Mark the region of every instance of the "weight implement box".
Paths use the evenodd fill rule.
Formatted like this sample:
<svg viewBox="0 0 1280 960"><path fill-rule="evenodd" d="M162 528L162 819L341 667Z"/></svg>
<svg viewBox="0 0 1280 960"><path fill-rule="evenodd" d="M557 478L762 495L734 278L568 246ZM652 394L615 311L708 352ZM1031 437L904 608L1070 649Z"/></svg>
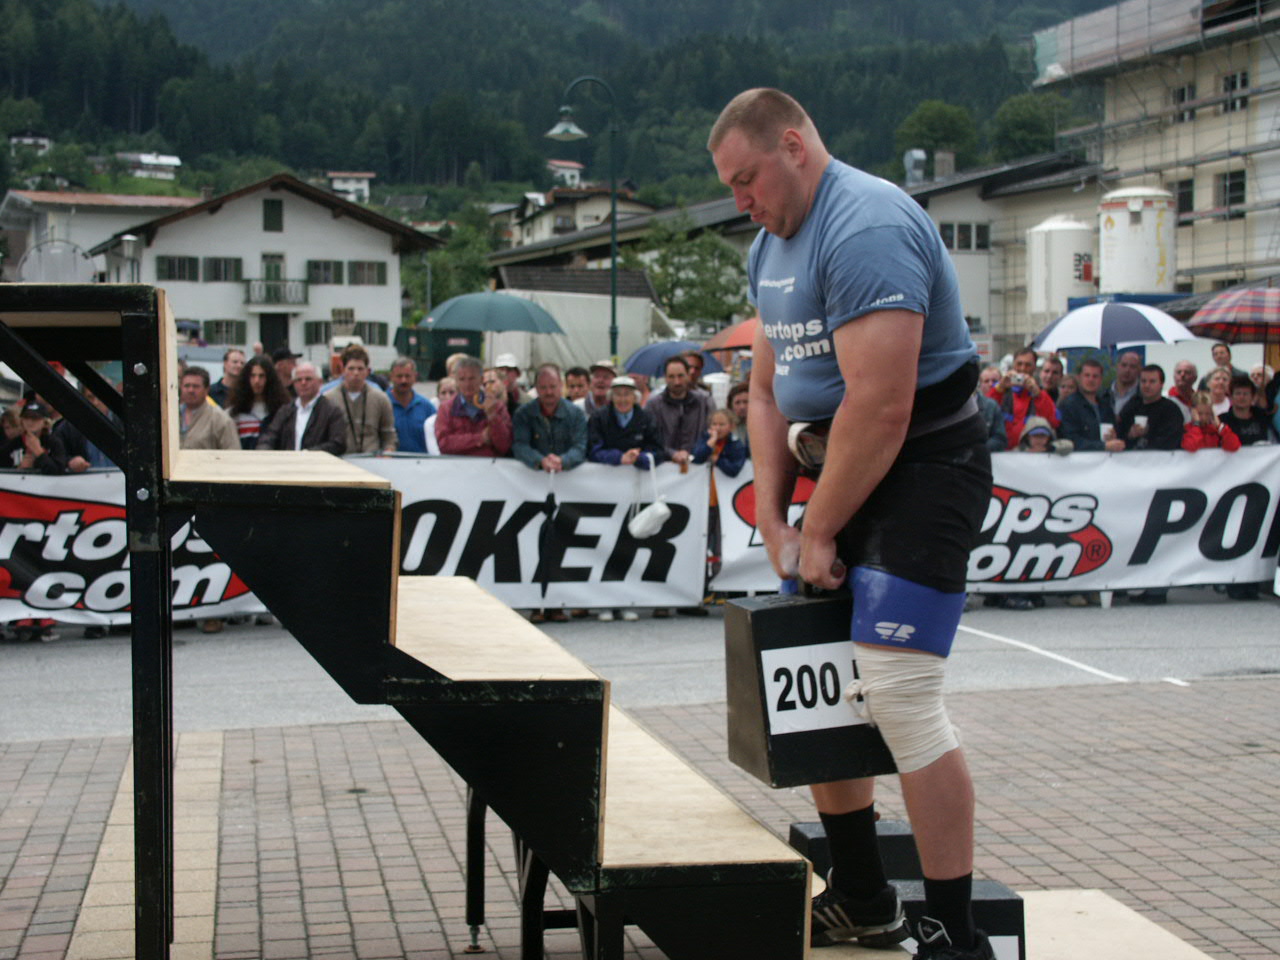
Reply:
<svg viewBox="0 0 1280 960"><path fill-rule="evenodd" d="M778 594L736 600L727 605L725 619L729 759L772 787L786 787L892 773L896 770L890 753L879 733L844 696L845 687L858 676L850 634L852 595L844 590L813 596Z"/></svg>

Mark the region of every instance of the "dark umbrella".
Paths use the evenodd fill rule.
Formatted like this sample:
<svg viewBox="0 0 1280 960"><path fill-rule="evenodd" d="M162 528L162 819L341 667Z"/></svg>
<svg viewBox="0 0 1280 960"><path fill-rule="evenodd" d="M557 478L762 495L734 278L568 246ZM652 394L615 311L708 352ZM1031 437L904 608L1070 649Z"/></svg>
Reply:
<svg viewBox="0 0 1280 960"><path fill-rule="evenodd" d="M529 332L563 334L563 330L552 315L539 305L525 298L498 292L481 292L461 295L450 299L433 309L424 322L426 328L456 331L525 331Z"/></svg>
<svg viewBox="0 0 1280 960"><path fill-rule="evenodd" d="M635 351L623 364L626 373L637 373L652 377L659 377L664 373L666 362L672 357L691 351L701 352L705 364L703 372L708 373L722 372L723 367L715 358L702 351L699 343L683 340L674 340L649 344Z"/></svg>
<svg viewBox="0 0 1280 960"><path fill-rule="evenodd" d="M557 503L553 489L555 473L548 473L548 491L543 506L544 520L538 532L538 562L535 572L535 579L540 584L541 596L545 600L549 584L550 576L548 558L552 551L556 538L556 525Z"/></svg>

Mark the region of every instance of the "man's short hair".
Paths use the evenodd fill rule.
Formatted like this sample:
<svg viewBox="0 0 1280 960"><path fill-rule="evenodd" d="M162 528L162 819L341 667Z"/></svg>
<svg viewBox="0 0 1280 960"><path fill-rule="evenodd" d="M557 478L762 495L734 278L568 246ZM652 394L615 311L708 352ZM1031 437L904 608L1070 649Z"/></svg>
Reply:
<svg viewBox="0 0 1280 960"><path fill-rule="evenodd" d="M535 372L534 380L535 384L544 372L553 372L558 379L564 379L561 370L558 364L548 362L538 366Z"/></svg>
<svg viewBox="0 0 1280 960"><path fill-rule="evenodd" d="M1050 355L1041 362L1041 370L1046 365L1051 363L1056 365L1061 370L1065 370L1065 366L1061 358L1055 355Z"/></svg>
<svg viewBox="0 0 1280 960"><path fill-rule="evenodd" d="M409 357L405 356L399 356L391 363L390 370L393 371L407 366L413 368L416 375L417 365L416 361Z"/></svg>
<svg viewBox="0 0 1280 960"><path fill-rule="evenodd" d="M478 358L467 355L461 355L453 359L452 368L454 376L460 368L474 369L483 374L485 369L482 363Z"/></svg>
<svg viewBox="0 0 1280 960"><path fill-rule="evenodd" d="M342 350L340 357L340 363L344 367L353 360L358 360L362 362L367 366L370 366L370 360L368 352L361 346L357 344L351 344Z"/></svg>
<svg viewBox="0 0 1280 960"><path fill-rule="evenodd" d="M688 374L689 370L689 365L684 356L677 355L668 358L665 362L663 367L664 373L673 364L677 363L683 367Z"/></svg>
<svg viewBox="0 0 1280 960"><path fill-rule="evenodd" d="M751 144L758 149L771 150L776 147L784 131L789 128L801 129L810 121L807 113L795 99L779 90L771 88L754 88L738 94L724 107L710 132L707 145L710 151L715 151L732 130L740 130Z"/></svg>
<svg viewBox="0 0 1280 960"><path fill-rule="evenodd" d="M1229 392L1232 393L1238 389L1249 389L1252 393L1256 393L1256 386L1248 375L1233 375L1230 381Z"/></svg>
<svg viewBox="0 0 1280 960"><path fill-rule="evenodd" d="M303 361L295 365L291 374L291 379L297 380L301 372L308 370L318 379L320 378L319 368L313 363L309 361Z"/></svg>
<svg viewBox="0 0 1280 960"><path fill-rule="evenodd" d="M1101 374L1104 370L1104 366L1098 359L1091 357L1081 360L1078 366L1078 370L1082 370L1086 367L1096 368Z"/></svg>
<svg viewBox="0 0 1280 960"><path fill-rule="evenodd" d="M1159 374L1160 381L1163 383L1165 379L1165 374L1163 368L1157 364L1147 364L1141 368L1141 372L1147 373L1152 372Z"/></svg>
<svg viewBox="0 0 1280 960"><path fill-rule="evenodd" d="M226 350L221 360L225 363L232 354L239 353L244 357L245 351L239 348L234 348L234 347Z"/></svg>
<svg viewBox="0 0 1280 960"><path fill-rule="evenodd" d="M748 381L743 381L733 385L728 391L726 399L727 403L731 406L735 397L750 390L750 385Z"/></svg>
<svg viewBox="0 0 1280 960"><path fill-rule="evenodd" d="M185 379L193 377L199 378L206 389L210 386L210 377L208 371L203 367L196 365L190 365L181 373L181 379Z"/></svg>
<svg viewBox="0 0 1280 960"><path fill-rule="evenodd" d="M1212 345L1211 350L1220 347L1226 350L1229 357L1231 356L1232 352L1230 346L1224 342L1217 342Z"/></svg>
<svg viewBox="0 0 1280 960"><path fill-rule="evenodd" d="M1037 356L1035 350L1029 346L1019 349L1014 353L1013 358L1015 361L1022 356L1030 355L1033 359L1033 363Z"/></svg>
<svg viewBox="0 0 1280 960"><path fill-rule="evenodd" d="M564 371L564 378L567 379L568 377L575 376L581 377L589 379L590 375L589 371L584 367L580 366L574 366Z"/></svg>

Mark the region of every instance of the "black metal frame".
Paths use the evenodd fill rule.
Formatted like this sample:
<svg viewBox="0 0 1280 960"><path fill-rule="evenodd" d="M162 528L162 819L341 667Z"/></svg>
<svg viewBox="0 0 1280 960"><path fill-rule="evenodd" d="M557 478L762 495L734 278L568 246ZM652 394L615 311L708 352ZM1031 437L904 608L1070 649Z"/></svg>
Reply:
<svg viewBox="0 0 1280 960"><path fill-rule="evenodd" d="M172 637L169 540L173 531L165 516L162 464L159 304L155 288L133 285L0 285L0 357L124 471L126 480L126 526L130 559L132 642L135 885L135 956L140 960L165 960L173 932L173 784ZM90 322L83 325L9 326L4 314L118 314L119 326ZM131 427L128 431L114 424L50 366L56 360L73 372ZM121 360L124 364L124 393L122 399L88 364L95 360Z"/></svg>

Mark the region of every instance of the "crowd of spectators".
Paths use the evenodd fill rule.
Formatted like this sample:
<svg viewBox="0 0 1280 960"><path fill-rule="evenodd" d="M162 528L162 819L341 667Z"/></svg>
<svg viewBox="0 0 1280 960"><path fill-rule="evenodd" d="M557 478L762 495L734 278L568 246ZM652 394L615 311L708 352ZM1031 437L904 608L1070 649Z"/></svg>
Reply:
<svg viewBox="0 0 1280 960"><path fill-rule="evenodd" d="M566 369L547 363L532 371L526 392L517 358L503 353L489 369L474 357L457 354L447 359L447 375L438 382L434 402L417 386L417 362L404 356L392 363L388 380L371 373L369 353L356 344L341 351L327 383L317 366L284 348L267 357L259 345L249 357L234 347L223 355L221 378L214 384L203 367L179 365L180 446L184 449L316 450L338 455L358 453L511 457L549 476L591 462L647 471L668 460L678 465L709 463L729 477L736 476L751 454L747 432L748 382L734 383L721 410L701 378L704 358L696 351L669 358L658 390L639 374L621 375L609 359ZM1097 451L1238 449L1249 444L1276 442L1280 431L1279 380L1262 364L1247 373L1231 365L1231 349L1220 343L1213 348L1215 367L1202 375L1188 359L1175 363L1169 384L1162 368L1127 350L1118 355L1109 385L1101 361L1085 357L1069 373L1061 357L1019 350L1007 368L990 364L980 372L976 398L987 422L990 450L1066 455ZM55 476L113 464L42 397L31 394L4 414L1 466ZM713 469L707 571L712 577L719 562L718 513ZM1021 609L1033 605L1024 595L988 595L988 601ZM636 619L635 610L602 610L600 619ZM1148 589L1131 600L1162 603L1165 591ZM535 619L567 620L565 610L534 611ZM1230 587L1233 596L1257 596L1254 584ZM83 392L108 419L119 421L87 388ZM48 636L48 621L33 621L37 634ZM204 630L219 631L222 621L204 621ZM694 606L677 612L700 616L706 608ZM1079 605L1090 599L1075 594L1067 601Z"/></svg>

